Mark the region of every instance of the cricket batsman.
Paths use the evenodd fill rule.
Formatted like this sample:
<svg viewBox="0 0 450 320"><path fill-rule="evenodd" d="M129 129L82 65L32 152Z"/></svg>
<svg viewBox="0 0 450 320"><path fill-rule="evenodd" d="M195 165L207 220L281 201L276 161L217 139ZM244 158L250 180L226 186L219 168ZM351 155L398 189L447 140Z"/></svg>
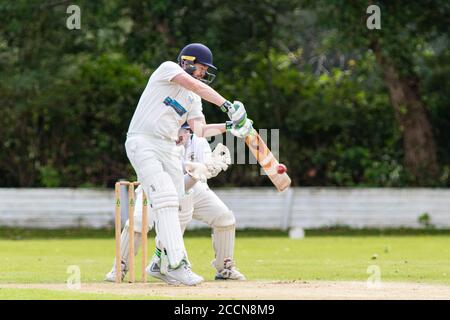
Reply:
<svg viewBox="0 0 450 320"><path fill-rule="evenodd" d="M184 177L181 162L182 154L176 144L179 129L186 121L195 134L200 137L209 137L229 131L237 137L244 138L252 132L252 121L248 118L243 104L238 101L231 103L208 85L215 78L214 74L208 72L209 68L217 69L213 64L213 56L209 48L202 44L194 43L186 46L181 50L176 63L172 61L163 62L152 74L141 96L128 129L125 145L127 155L151 204L155 222L155 228L161 248L161 260L168 262L166 276L185 285L196 285L204 279L191 270L184 244L179 217L179 206L185 199ZM206 124L202 109L201 99L207 100L228 114L230 121L220 124Z"/></svg>
<svg viewBox="0 0 450 320"><path fill-rule="evenodd" d="M182 234L192 218L202 221L211 226L212 230L212 241L216 259L211 263L217 271L215 280L245 280L245 276L238 271L233 260L235 233L235 218L232 212L208 186L206 181L197 179L186 173L184 177L187 196L181 206L179 216ZM206 139L193 135L189 125L185 123L179 132L178 145L184 146L184 163L192 162L205 164L204 175L209 178L214 177L219 173L226 170L231 162L229 151L224 145L220 144L212 151ZM174 281L161 272L161 251L157 237L157 244L156 251L151 262L146 268L146 272L150 275L171 284L180 284ZM135 239L134 254L137 255L141 240L142 206L138 205L135 210L134 217L136 222L134 227ZM126 248L122 253L122 260L127 260L129 247L127 242L128 234L128 221L121 237L122 241L121 247ZM138 187L136 191L136 203L142 203L142 188ZM115 281L115 267L106 276L106 281ZM149 230L153 227L153 216L150 209ZM122 281L126 274L126 269L122 269Z"/></svg>

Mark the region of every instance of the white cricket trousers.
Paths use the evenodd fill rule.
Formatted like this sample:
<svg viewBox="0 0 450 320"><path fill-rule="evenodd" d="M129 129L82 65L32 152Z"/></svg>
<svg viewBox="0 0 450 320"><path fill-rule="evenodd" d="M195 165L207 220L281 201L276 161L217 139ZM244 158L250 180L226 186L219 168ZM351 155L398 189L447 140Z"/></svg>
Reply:
<svg viewBox="0 0 450 320"><path fill-rule="evenodd" d="M125 144L127 155L132 165L136 172L138 180L147 196L155 214L155 225L157 234L159 239L166 250L170 266L176 268L186 256L186 254L180 224L178 217L179 203L181 198L184 194L184 183L182 167L182 158L183 148L175 145L175 141L147 135L136 134L128 136Z"/></svg>

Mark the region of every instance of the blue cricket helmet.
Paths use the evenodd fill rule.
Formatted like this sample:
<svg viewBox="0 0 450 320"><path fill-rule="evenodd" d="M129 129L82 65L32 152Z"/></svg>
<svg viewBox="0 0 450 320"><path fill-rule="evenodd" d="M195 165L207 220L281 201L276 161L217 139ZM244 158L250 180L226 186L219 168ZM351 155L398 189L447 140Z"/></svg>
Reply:
<svg viewBox="0 0 450 320"><path fill-rule="evenodd" d="M185 46L180 52L177 60L180 62L183 60L189 60L195 63L199 63L207 66L217 70L217 68L213 64L213 56L211 50L206 46L200 43L192 43Z"/></svg>

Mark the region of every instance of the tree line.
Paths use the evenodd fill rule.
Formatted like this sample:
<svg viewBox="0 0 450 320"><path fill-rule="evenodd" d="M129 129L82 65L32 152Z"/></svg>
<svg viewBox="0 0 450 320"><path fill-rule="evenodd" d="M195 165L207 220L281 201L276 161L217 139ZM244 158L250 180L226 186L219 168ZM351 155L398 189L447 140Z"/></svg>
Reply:
<svg viewBox="0 0 450 320"><path fill-rule="evenodd" d="M450 68L448 25L450 5L447 1L380 1L381 29L372 31L366 27L366 1L306 1L280 0L220 1L216 0L150 1L18 1L0 2L0 12L3 19L0 31L0 126L1 149L0 166L0 187L111 187L118 178L132 178L134 173L125 153L124 144L127 129L140 95L152 71L163 61L175 60L181 47L190 42L203 42L213 50L215 63L219 68L213 87L230 99L243 100L256 128L280 128L280 160L288 166L295 186L419 186L448 187L450 170L450 118L448 95ZM268 179L259 175L258 165L236 165L212 181L212 186L270 186ZM80 7L80 29L69 30L66 25L68 17L67 7L74 4ZM204 111L208 122L223 122L227 117L205 102Z"/></svg>

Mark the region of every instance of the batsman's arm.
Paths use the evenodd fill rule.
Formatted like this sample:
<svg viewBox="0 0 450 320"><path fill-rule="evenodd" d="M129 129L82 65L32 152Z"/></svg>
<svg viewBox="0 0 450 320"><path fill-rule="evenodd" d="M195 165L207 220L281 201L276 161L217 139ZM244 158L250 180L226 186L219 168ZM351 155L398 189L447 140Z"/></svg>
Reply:
<svg viewBox="0 0 450 320"><path fill-rule="evenodd" d="M193 92L200 96L201 98L210 102L216 105L220 108L222 112L226 112L231 120L232 120L234 125L240 126L244 125L244 124L247 119L247 114L244 105L239 101L235 101L232 103L226 99L213 89L204 83L194 78L186 73L180 73L175 76L171 81L172 81Z"/></svg>
<svg viewBox="0 0 450 320"><path fill-rule="evenodd" d="M190 127L196 136L206 138L218 135L223 133L226 132L226 123L212 124L206 124L205 119L204 117L197 117L199 118L194 118L187 121Z"/></svg>
<svg viewBox="0 0 450 320"><path fill-rule="evenodd" d="M216 91L204 83L194 78L186 73L180 73L173 78L172 81L193 92L200 96L201 98L210 102L220 107L224 104L227 100Z"/></svg>

